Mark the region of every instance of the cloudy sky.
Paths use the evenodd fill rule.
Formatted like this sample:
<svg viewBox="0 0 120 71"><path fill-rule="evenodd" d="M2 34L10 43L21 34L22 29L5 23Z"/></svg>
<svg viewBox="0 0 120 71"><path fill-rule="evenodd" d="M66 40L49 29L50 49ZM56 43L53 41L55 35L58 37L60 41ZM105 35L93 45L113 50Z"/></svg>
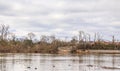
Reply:
<svg viewBox="0 0 120 71"><path fill-rule="evenodd" d="M10 26L10 31L14 33L18 36L25 36L27 33L32 32L36 34L37 36L44 35L51 35L53 34L60 37L69 36L78 35L78 31L80 31L81 30L91 34L92 35L97 32L99 32L102 36L103 34L104 39L111 39L112 34L113 35L120 40L119 38L120 32L120 0L0 0L0 24L6 24Z"/></svg>

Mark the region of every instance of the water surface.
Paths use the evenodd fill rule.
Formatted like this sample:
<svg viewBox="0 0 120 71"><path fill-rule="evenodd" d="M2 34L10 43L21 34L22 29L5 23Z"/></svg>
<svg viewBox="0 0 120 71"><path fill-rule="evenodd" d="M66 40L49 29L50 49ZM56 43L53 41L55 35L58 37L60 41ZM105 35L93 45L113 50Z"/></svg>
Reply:
<svg viewBox="0 0 120 71"><path fill-rule="evenodd" d="M74 55L64 55L48 54L26 54L22 53L24 54L16 53L18 54L10 53L6 54L2 53L0 55L0 71L120 71L120 54L90 54Z"/></svg>

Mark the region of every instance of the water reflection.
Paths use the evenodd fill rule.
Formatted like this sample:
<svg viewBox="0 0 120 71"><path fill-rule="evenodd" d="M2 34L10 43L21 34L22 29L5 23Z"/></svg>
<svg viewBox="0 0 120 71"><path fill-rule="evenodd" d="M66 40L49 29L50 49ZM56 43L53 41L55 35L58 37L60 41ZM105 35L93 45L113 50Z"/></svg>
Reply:
<svg viewBox="0 0 120 71"><path fill-rule="evenodd" d="M12 54L0 54L0 71L120 71L120 54L92 54L76 55L60 55L44 54L14 54L10 53Z"/></svg>

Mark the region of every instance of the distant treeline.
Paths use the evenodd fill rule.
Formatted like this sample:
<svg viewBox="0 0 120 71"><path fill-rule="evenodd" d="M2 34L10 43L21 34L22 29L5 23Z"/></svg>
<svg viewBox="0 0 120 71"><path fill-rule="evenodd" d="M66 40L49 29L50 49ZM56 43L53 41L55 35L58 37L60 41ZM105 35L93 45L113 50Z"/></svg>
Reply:
<svg viewBox="0 0 120 71"><path fill-rule="evenodd" d="M9 25L7 25L1 24L0 27L0 52L3 53L56 53L58 52L58 48L60 47L69 46L67 47L72 46L76 47L75 48L75 50L80 50L78 49L85 50L90 50L88 49L97 50L95 49L100 50L119 50L120 48L120 43L115 41L115 39L113 35L111 41L112 42L107 42L102 39L101 38L100 34L96 33L95 34L94 39L95 40L91 41L91 35L89 34L84 33L86 32L80 31L79 32L79 36L73 36L71 40L69 41L62 40L58 39L53 35L50 36L42 35L40 40L36 42L33 41L33 40L35 36L35 34L31 32L27 34L26 38L20 38L22 39L17 38L17 36L11 32L9 30Z"/></svg>

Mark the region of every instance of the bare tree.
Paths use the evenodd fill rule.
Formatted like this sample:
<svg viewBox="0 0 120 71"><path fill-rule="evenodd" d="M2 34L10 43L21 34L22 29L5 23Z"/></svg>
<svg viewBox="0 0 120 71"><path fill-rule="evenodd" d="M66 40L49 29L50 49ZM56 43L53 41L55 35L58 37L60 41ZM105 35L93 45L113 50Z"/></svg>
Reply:
<svg viewBox="0 0 120 71"><path fill-rule="evenodd" d="M78 40L77 36L73 36L71 42L72 43L75 45L78 41L77 38Z"/></svg>
<svg viewBox="0 0 120 71"><path fill-rule="evenodd" d="M40 40L42 41L40 42L48 42L49 39L48 36L42 35Z"/></svg>
<svg viewBox="0 0 120 71"><path fill-rule="evenodd" d="M115 41L115 38L113 34L112 38L112 42L114 45Z"/></svg>
<svg viewBox="0 0 120 71"><path fill-rule="evenodd" d="M55 35L51 35L50 37L49 35L49 42L55 42L56 38Z"/></svg>
<svg viewBox="0 0 120 71"><path fill-rule="evenodd" d="M86 38L86 42L90 42L91 40L91 35L88 33L85 34Z"/></svg>
<svg viewBox="0 0 120 71"><path fill-rule="evenodd" d="M79 31L79 42L83 41L84 37L84 32L83 31Z"/></svg>
<svg viewBox="0 0 120 71"><path fill-rule="evenodd" d="M99 33L95 33L94 40L94 42L98 41L96 42L101 42L103 36Z"/></svg>
<svg viewBox="0 0 120 71"><path fill-rule="evenodd" d="M35 36L35 34L31 32L27 34L29 35L28 36L29 40L32 40Z"/></svg>
<svg viewBox="0 0 120 71"><path fill-rule="evenodd" d="M0 40L4 40L8 38L7 37L9 32L9 26L7 25L1 24L0 27Z"/></svg>
<svg viewBox="0 0 120 71"><path fill-rule="evenodd" d="M16 35L13 33L11 33L9 34L10 40L15 41L16 39Z"/></svg>
<svg viewBox="0 0 120 71"><path fill-rule="evenodd" d="M91 40L91 35L87 33L89 43Z"/></svg>
<svg viewBox="0 0 120 71"><path fill-rule="evenodd" d="M94 35L94 44L96 42L97 34L96 32Z"/></svg>

